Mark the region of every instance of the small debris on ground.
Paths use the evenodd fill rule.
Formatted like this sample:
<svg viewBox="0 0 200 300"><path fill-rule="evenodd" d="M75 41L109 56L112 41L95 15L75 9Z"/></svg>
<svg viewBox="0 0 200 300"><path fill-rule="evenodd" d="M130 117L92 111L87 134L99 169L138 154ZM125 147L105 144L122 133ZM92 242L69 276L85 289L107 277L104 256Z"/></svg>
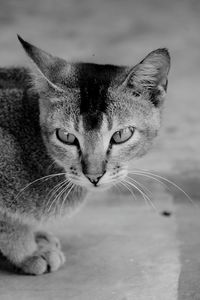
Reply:
<svg viewBox="0 0 200 300"><path fill-rule="evenodd" d="M172 216L170 215L173 214L169 211L168 211L164 210L166 211L161 212L161 216L162 215L166 217Z"/></svg>

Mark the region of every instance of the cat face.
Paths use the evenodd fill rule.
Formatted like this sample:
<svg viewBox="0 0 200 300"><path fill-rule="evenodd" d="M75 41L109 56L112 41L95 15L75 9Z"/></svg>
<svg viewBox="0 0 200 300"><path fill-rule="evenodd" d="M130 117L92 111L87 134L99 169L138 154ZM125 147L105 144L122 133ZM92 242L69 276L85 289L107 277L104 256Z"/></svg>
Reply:
<svg viewBox="0 0 200 300"><path fill-rule="evenodd" d="M170 58L166 49L159 49L150 53L142 62L132 68L107 65L90 64L86 63L70 64L63 60L52 56L19 38L22 45L37 66L39 71L35 77L35 87L40 95L40 119L41 129L45 144L50 155L58 164L65 169L67 178L76 184L91 189L99 190L107 188L126 178L131 161L145 154L149 148L159 129L162 104L167 85L167 75L169 70Z"/></svg>

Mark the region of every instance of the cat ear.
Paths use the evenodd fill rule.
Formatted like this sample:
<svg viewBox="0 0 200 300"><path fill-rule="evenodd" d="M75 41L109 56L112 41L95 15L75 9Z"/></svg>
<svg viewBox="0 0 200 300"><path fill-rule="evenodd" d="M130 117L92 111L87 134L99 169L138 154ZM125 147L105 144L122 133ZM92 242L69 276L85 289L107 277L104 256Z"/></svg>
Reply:
<svg viewBox="0 0 200 300"><path fill-rule="evenodd" d="M160 94L160 100L164 96L167 89L167 84L168 82L167 77L169 72L170 66L170 56L168 50L164 48L153 51L149 54L138 64L133 68L131 70L126 78L125 83L128 87L133 87L136 91L148 91L155 92Z"/></svg>
<svg viewBox="0 0 200 300"><path fill-rule="evenodd" d="M42 84L44 84L44 79L49 86L56 90L58 90L63 91L63 90L60 85L61 85L63 80L62 78L62 74L65 74L65 79L70 71L70 65L63 59L54 56L25 41L18 35L17 35L20 42L25 51L37 67L37 71L35 75L36 79L36 85L39 85L42 89Z"/></svg>

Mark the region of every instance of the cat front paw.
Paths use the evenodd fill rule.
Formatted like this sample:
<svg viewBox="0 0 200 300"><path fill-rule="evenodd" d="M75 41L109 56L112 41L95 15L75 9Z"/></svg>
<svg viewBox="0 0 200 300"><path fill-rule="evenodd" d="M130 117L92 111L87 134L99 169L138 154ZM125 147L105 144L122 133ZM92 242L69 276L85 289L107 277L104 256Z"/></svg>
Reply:
<svg viewBox="0 0 200 300"><path fill-rule="evenodd" d="M65 262L65 257L61 249L60 243L58 239L52 235L48 233L44 232L37 232L35 235L35 240L37 244L37 249L32 255L28 257L22 262L21 267L22 271L27 274L38 275L58 270Z"/></svg>
<svg viewBox="0 0 200 300"><path fill-rule="evenodd" d="M47 232L43 231L39 231L35 233L35 240L39 248L40 247L49 247L61 249L61 245L59 239L53 235Z"/></svg>

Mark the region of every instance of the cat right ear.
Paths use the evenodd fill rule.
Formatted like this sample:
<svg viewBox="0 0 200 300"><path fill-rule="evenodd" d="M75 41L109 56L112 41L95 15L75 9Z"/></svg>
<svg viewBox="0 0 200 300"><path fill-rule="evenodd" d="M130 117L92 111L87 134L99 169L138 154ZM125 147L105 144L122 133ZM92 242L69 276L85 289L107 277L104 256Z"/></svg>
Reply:
<svg viewBox="0 0 200 300"><path fill-rule="evenodd" d="M58 90L63 91L61 84L64 80L62 78L62 74L65 74L65 79L70 71L70 65L63 59L54 56L27 42L18 35L17 36L23 48L27 54L29 56L36 66L35 79L37 87L39 90L43 88L43 85L45 85L45 82L51 87L55 90Z"/></svg>
<svg viewBox="0 0 200 300"><path fill-rule="evenodd" d="M169 72L170 66L170 56L168 50L164 48L153 51L149 54L138 64L129 71L128 75L125 80L124 84L136 90L143 91L148 91L152 93L156 92L159 97L160 101L165 95L167 88L168 79L167 78Z"/></svg>

